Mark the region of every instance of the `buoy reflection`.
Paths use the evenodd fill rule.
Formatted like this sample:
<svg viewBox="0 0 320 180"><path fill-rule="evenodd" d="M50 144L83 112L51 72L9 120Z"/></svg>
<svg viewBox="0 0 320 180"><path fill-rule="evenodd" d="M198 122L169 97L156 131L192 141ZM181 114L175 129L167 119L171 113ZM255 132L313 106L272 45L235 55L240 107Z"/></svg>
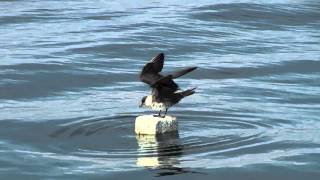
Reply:
<svg viewBox="0 0 320 180"><path fill-rule="evenodd" d="M178 167L180 163L179 158L182 154L182 147L179 142L179 134L177 132L173 133L160 135L136 135L138 145L139 147L138 152L137 165L142 167L153 168L162 168L166 169L174 168Z"/></svg>

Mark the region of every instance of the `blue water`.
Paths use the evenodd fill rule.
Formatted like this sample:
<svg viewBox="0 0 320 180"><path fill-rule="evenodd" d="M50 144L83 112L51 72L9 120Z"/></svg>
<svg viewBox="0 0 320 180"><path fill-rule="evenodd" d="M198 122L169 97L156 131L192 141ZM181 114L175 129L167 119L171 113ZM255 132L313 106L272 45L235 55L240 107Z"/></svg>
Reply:
<svg viewBox="0 0 320 180"><path fill-rule="evenodd" d="M95 1L83 0L77 1L1 0L0 5L0 179L192 179L318 179L320 173L320 2L316 0L296 1L292 0L276 1L193 1L189 0L151 1ZM198 87L197 93L183 100L168 112L177 117L179 122L179 135L160 137L136 137L134 130L134 120L138 115L152 113L148 110L138 108L141 97L149 93L148 87L137 79L143 65L160 51L166 53L165 72L189 66L199 66L197 70L177 80L181 88Z"/></svg>

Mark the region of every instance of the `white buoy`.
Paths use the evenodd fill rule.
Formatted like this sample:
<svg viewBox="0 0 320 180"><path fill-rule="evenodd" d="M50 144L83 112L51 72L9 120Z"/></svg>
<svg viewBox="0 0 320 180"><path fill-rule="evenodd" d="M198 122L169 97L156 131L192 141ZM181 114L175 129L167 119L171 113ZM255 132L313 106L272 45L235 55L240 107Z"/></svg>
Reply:
<svg viewBox="0 0 320 180"><path fill-rule="evenodd" d="M153 115L144 115L142 116L138 116L135 121L135 133L138 134L143 134L150 135L161 134L165 133L178 131L178 122L176 118L177 117L170 116L168 115L163 118L161 117L157 117Z"/></svg>

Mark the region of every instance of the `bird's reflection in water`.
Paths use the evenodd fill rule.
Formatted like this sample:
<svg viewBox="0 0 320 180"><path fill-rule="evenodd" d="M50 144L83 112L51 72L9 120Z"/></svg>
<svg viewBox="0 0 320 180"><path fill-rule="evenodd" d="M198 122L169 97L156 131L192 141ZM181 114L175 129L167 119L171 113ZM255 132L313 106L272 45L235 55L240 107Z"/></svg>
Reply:
<svg viewBox="0 0 320 180"><path fill-rule="evenodd" d="M155 135L136 135L138 145L139 147L138 152L137 165L139 166L148 168L156 171L157 176L163 176L179 174L186 173L194 173L196 172L189 171L181 167L179 159L183 154L183 146L180 144L179 135L176 131L175 133L171 133L160 135L155 136Z"/></svg>

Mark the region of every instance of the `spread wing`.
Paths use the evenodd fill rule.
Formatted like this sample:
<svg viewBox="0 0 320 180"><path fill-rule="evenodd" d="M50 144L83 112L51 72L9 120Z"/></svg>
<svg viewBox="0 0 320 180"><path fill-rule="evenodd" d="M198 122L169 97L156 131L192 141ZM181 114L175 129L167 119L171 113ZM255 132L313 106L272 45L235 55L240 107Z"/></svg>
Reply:
<svg viewBox="0 0 320 180"><path fill-rule="evenodd" d="M190 68L186 68L175 72L171 73L173 79L180 77L198 68L196 67L188 67Z"/></svg>
<svg viewBox="0 0 320 180"><path fill-rule="evenodd" d="M158 55L151 59L151 61L150 61L153 66L153 69L155 73L158 73L162 71L164 63L164 55L163 53L159 53Z"/></svg>
<svg viewBox="0 0 320 180"><path fill-rule="evenodd" d="M161 75L160 72L162 71L164 63L164 55L162 52L153 58L144 66L140 75L140 80L145 83L149 85L153 90L153 94L155 95L157 99L161 99L165 97L167 97L171 95L179 89L179 87L173 80L173 79L181 76L189 72L193 71L196 67L193 67L181 70L166 76Z"/></svg>
<svg viewBox="0 0 320 180"><path fill-rule="evenodd" d="M163 77L163 76L158 73L163 69L164 59L164 55L163 53L159 53L158 55L153 58L144 66L140 75L140 80L145 83L149 84L150 86Z"/></svg>
<svg viewBox="0 0 320 180"><path fill-rule="evenodd" d="M190 67L168 74L170 75L164 76L163 76L158 80L151 85L151 86L153 89L153 94L156 98L156 101L160 102L164 99L168 98L173 99L177 99L173 101L175 101L177 102L184 97L184 94L178 93L175 92L179 89L179 88L177 84L172 80L179 77L180 77L198 68L196 67ZM189 91L186 91L186 96L188 95L187 92ZM192 91L194 93L193 88L190 92Z"/></svg>

